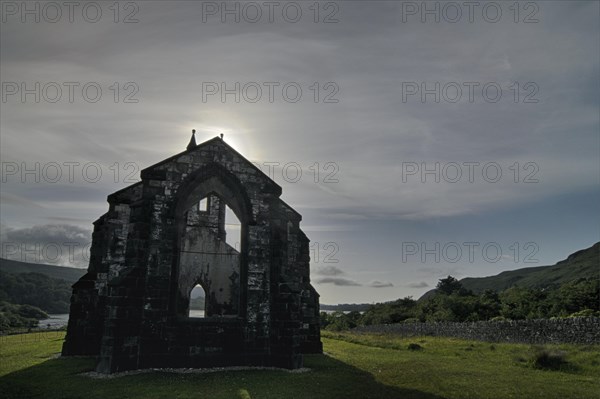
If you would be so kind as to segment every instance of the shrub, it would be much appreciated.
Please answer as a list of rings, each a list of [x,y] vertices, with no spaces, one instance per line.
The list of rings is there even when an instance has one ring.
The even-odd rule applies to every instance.
[[[38,324],[38,319],[47,318],[47,314],[38,308],[28,305],[18,305],[5,302],[0,302],[0,331],[8,331],[12,329],[23,328],[35,328]]]
[[[423,350],[423,347],[421,345],[414,343],[410,343],[408,346],[408,350],[416,351]]]
[[[534,367],[539,369],[554,370],[558,370],[562,368],[568,364],[566,360],[566,352],[557,350],[552,350],[542,347],[535,347],[533,357],[531,358],[531,362]]]

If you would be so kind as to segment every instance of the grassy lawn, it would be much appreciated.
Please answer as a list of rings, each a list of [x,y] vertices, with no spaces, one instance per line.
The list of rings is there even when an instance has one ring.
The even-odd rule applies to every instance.
[[[515,344],[495,344],[440,337],[400,338],[388,335],[338,334],[326,333],[325,349],[334,357],[342,362],[355,365],[375,376],[376,381],[386,385],[409,388],[416,391],[432,393],[447,398],[600,398],[600,346],[552,345],[547,347],[565,352],[568,363],[557,370],[544,370],[535,368],[529,360],[534,354],[532,346]],[[416,343],[424,349],[411,351],[407,349],[410,343]]]
[[[551,346],[566,352],[568,364],[559,370],[538,370],[528,362],[533,350],[528,345],[494,344],[454,339],[429,337],[404,339],[392,336],[324,333],[324,347],[329,356],[314,355],[306,356],[305,363],[311,370],[303,373],[265,370],[239,371],[224,371],[202,374],[147,373],[110,379],[91,379],[78,374],[93,369],[94,360],[89,358],[55,358],[62,345],[63,333],[53,333],[0,337],[0,397],[5,398],[240,398],[311,398],[422,398],[426,399],[445,398],[599,398],[600,386],[600,346],[588,347],[569,345]],[[421,350],[407,350],[409,343],[420,344]]]

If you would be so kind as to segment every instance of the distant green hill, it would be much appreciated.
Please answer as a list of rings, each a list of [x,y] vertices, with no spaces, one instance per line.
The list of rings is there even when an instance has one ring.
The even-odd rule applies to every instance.
[[[568,282],[584,278],[600,278],[600,241],[589,248],[578,251],[568,256],[568,258],[551,266],[547,266],[524,268],[510,271],[506,271],[494,276],[479,278],[465,278],[460,281],[466,289],[470,289],[476,293],[480,293],[487,289],[491,289],[497,291],[501,291],[516,285],[526,288],[542,288],[558,286]]]
[[[578,251],[568,256],[567,259],[560,261],[554,265],[524,268],[520,269],[502,272],[497,275],[487,277],[473,278],[465,278],[460,281],[464,288],[471,290],[476,293],[480,293],[487,289],[489,289],[499,292],[517,285],[524,288],[544,288],[557,287],[565,283],[581,279],[592,278],[600,279],[600,241],[589,248]],[[419,299],[426,298],[432,295],[435,290],[430,290]]]
[[[74,283],[88,271],[83,269],[42,264],[28,263],[0,258],[0,271],[10,273],[40,273],[52,278],[64,280],[70,283]]]

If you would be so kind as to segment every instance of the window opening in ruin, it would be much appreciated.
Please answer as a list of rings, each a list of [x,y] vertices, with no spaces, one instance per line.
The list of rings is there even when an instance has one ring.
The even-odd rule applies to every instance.
[[[192,288],[190,295],[190,300],[188,314],[188,318],[201,318],[205,317],[205,299],[206,295],[204,289],[199,283]]]
[[[228,205],[226,208],[225,219],[226,243],[232,247],[239,252],[241,251],[241,223],[235,214]]]
[[[199,203],[198,204],[198,211],[206,212],[208,209],[208,197],[204,197],[206,198],[201,199]]]

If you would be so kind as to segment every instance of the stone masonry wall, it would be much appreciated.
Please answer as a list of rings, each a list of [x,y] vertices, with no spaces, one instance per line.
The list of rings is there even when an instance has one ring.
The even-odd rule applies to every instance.
[[[594,317],[587,318],[547,319],[507,321],[487,321],[464,323],[428,323],[392,324],[357,327],[351,331],[357,332],[380,333],[389,333],[407,337],[416,336],[440,336],[494,342],[522,343],[531,344],[562,343],[593,344],[600,344],[600,318]]]
[[[206,367],[230,365],[251,365],[302,368],[302,353],[321,353],[318,294],[310,284],[309,241],[300,228],[301,216],[280,199],[281,187],[221,139],[216,137],[198,146],[192,138],[187,150],[142,170],[140,182],[108,196],[109,211],[95,223],[91,261],[86,275],[74,285],[69,323],[63,355],[98,355],[96,371],[104,373],[151,367]],[[188,318],[189,291],[199,281],[205,289],[208,303],[204,319]],[[240,249],[227,248],[225,238],[225,205],[229,206],[241,223]],[[194,218],[190,213],[205,198],[209,198],[208,206],[212,209]],[[187,257],[197,256],[199,263],[187,262]],[[212,311],[212,303],[219,305],[223,311]]]

